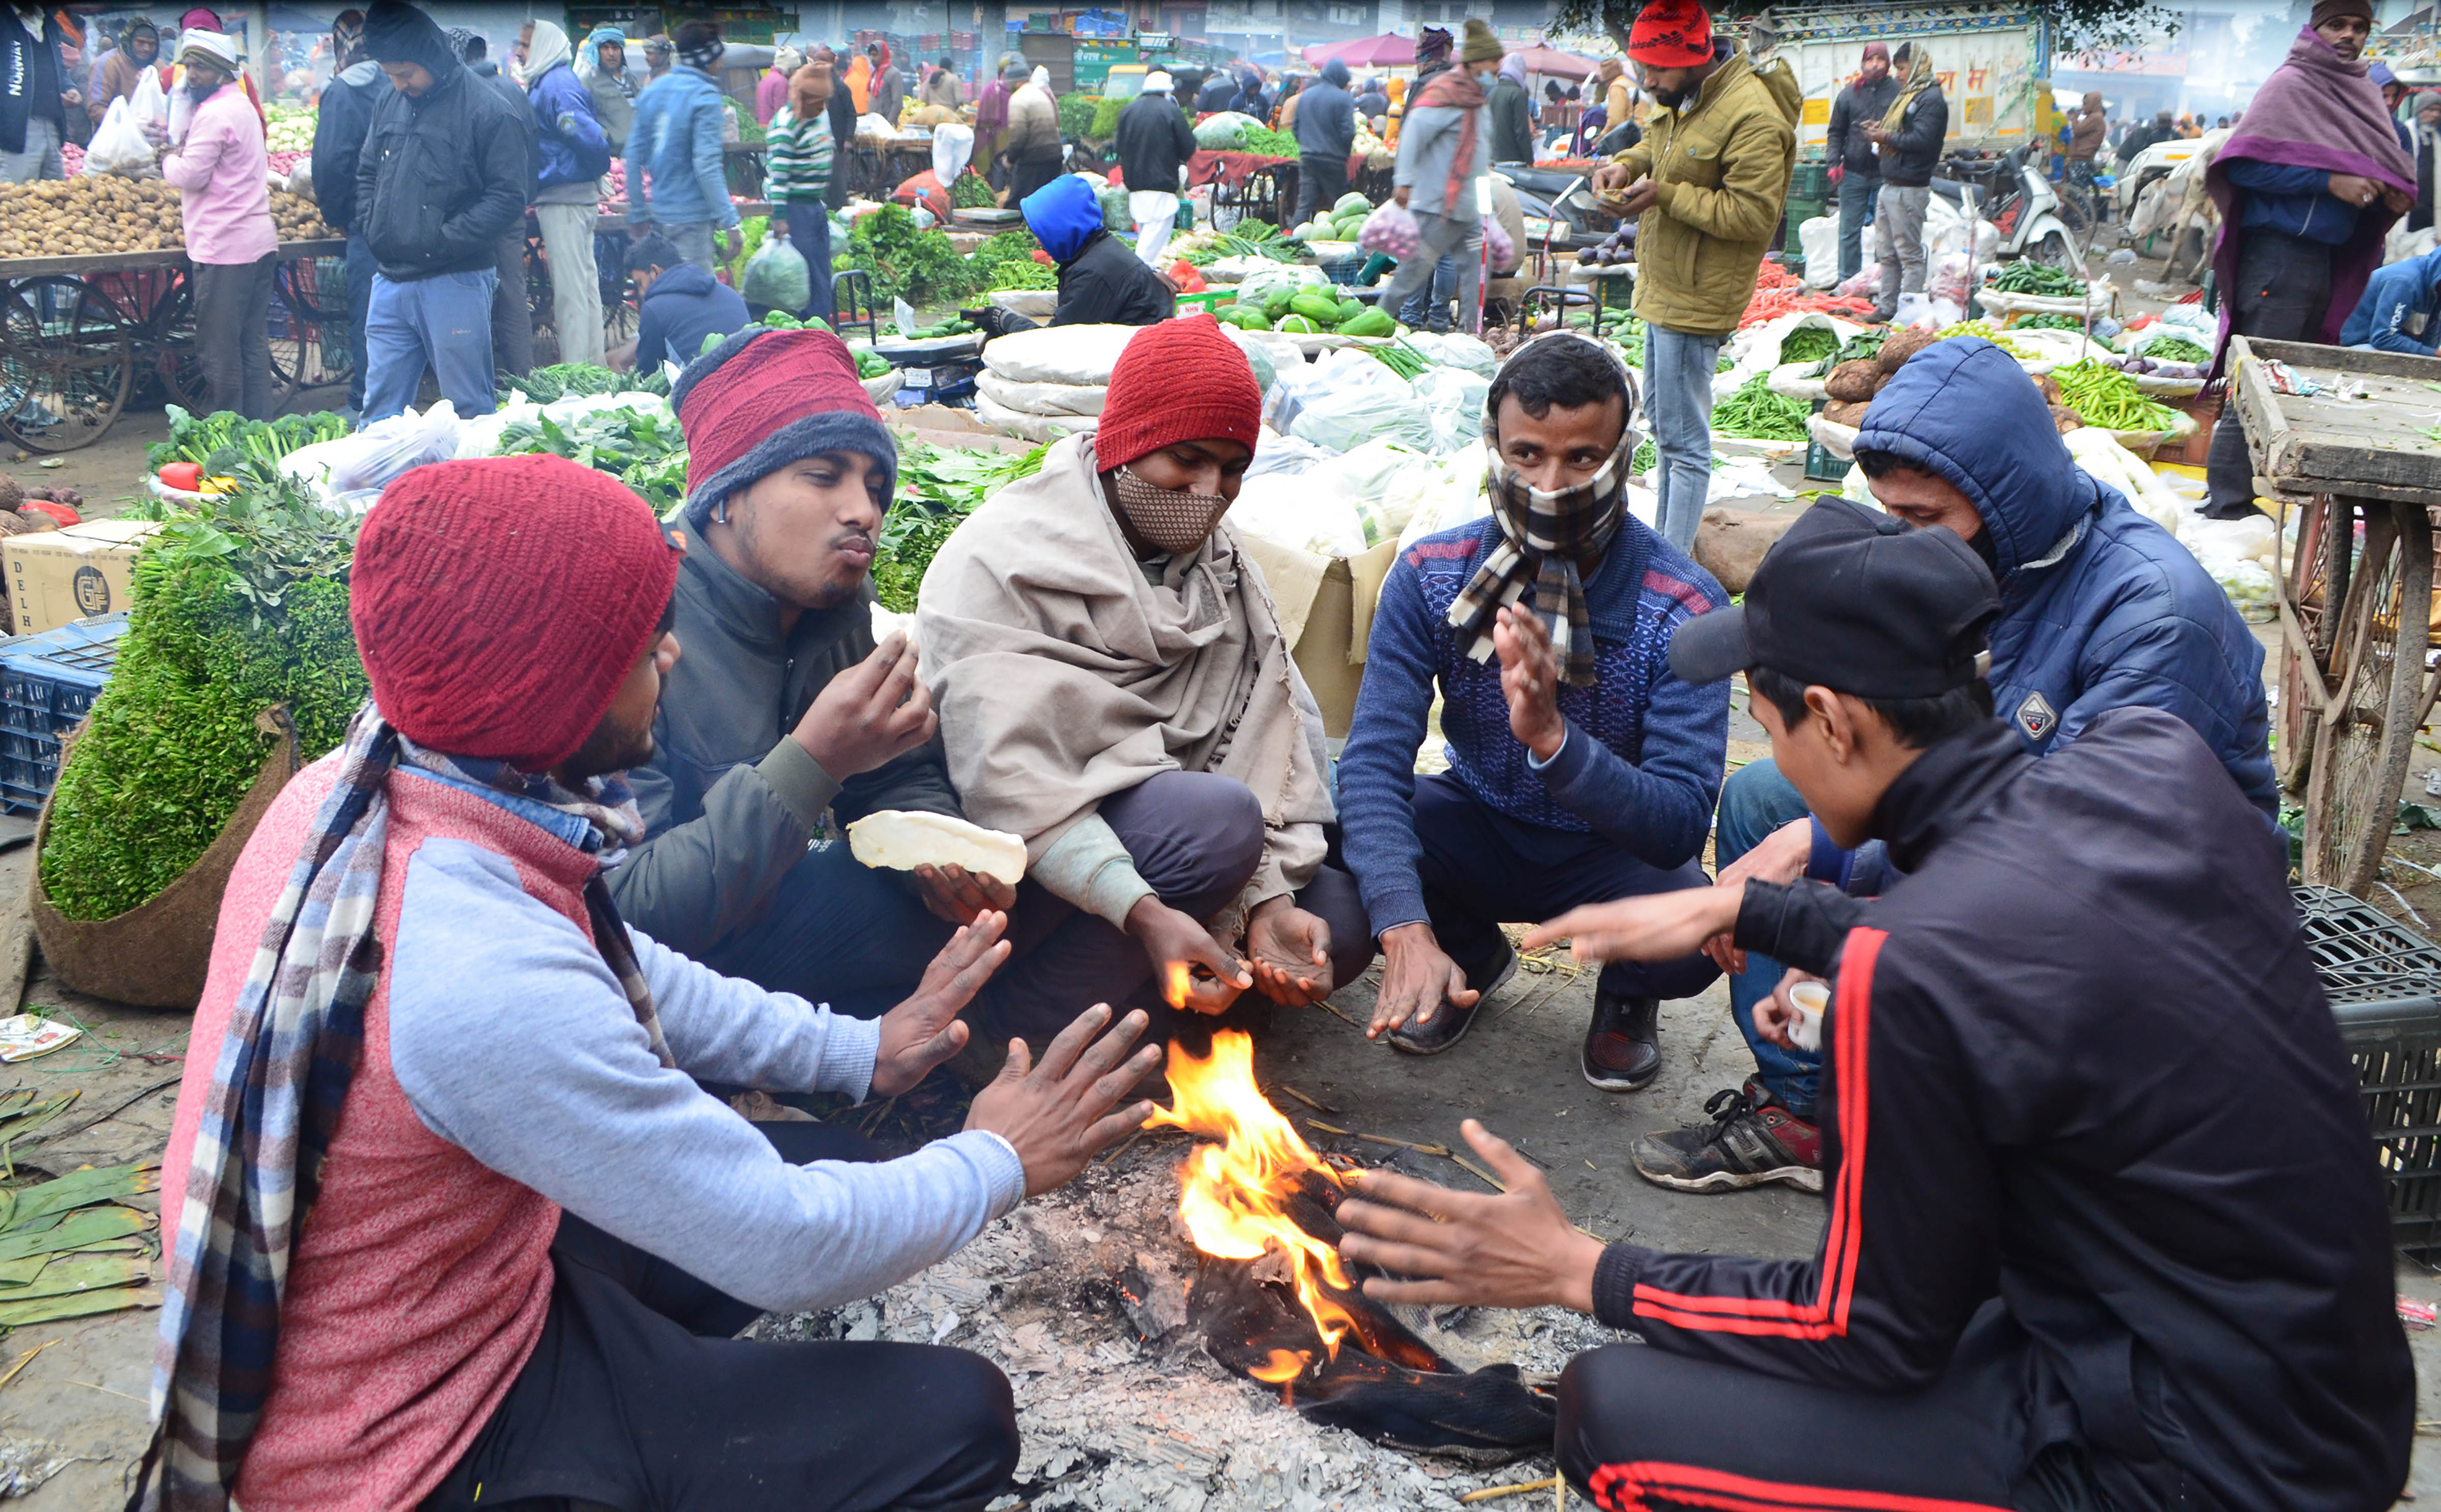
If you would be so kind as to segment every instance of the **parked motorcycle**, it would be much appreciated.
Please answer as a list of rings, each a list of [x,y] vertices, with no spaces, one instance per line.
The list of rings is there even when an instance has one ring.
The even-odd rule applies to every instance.
[[[1931,188],[1970,214],[1991,224],[1998,234],[1997,261],[2024,258],[2082,276],[2085,272],[2083,242],[2061,212],[2061,201],[2052,185],[2038,169],[2027,164],[2028,150],[2021,147],[1999,156],[1953,156],[1943,163],[1946,174],[1934,177]]]

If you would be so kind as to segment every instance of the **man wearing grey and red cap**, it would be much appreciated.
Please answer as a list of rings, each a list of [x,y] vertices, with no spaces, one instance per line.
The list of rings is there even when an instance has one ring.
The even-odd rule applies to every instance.
[[[697,1082],[862,1097],[904,1091],[966,1042],[957,1013],[1006,952],[997,913],[958,933],[911,997],[873,1022],[719,975],[624,923],[606,885],[643,832],[624,771],[652,755],[655,703],[682,649],[669,628],[678,562],[645,503],[605,475],[549,456],[435,463],[393,482],[366,518],[351,569],[351,621],[372,692],[339,748],[297,775],[252,834],[228,881],[163,1169],[171,1296],[160,1316],[152,1505],[275,1512],[582,1503],[672,1512],[981,1507],[1003,1488],[1019,1452],[1008,1385],[989,1362],[963,1351],[882,1342],[765,1343],[733,1337],[765,1309],[802,1311],[872,1295],[953,1252],[1026,1196],[1059,1184],[1150,1110],[1118,1096],[1154,1059],[1127,1053],[1140,1017],[1104,1035],[1105,1009],[1077,1017],[1035,1065],[1019,1046],[958,1134],[890,1161],[848,1131],[811,1122],[750,1125]]]
[[[1908,874],[1877,900],[1754,880],[1582,907],[1533,930],[1527,948],[1570,940],[1579,961],[1666,961],[1718,934],[1823,974],[1834,987],[1813,1020],[1791,1010],[1770,1032],[1825,1052],[1828,1220],[1812,1256],[1766,1258],[1603,1243],[1572,1227],[1540,1170],[1471,1120],[1461,1131],[1507,1187],[1501,1196],[1454,1192],[1383,1171],[1337,1209],[1347,1259],[1386,1272],[1365,1289],[1387,1303],[1575,1308],[1642,1340],[1581,1353],[1558,1383],[1557,1464],[1601,1505],[2051,1512],[2268,1508],[2366,1512],[2389,1506],[2406,1476],[2416,1414],[2415,1375],[2395,1314],[2389,1216],[2351,1069],[2265,827],[2190,725],[2156,708],[2111,710],[2069,748],[2036,759],[1993,713],[1986,633],[2002,609],[1996,584],[1968,542],[1835,498],[1809,509],[1764,558],[1742,603],[1680,624],[1668,652],[1673,673],[1697,686],[1744,673],[1777,761],[1840,845],[1883,839]]]
[[[833,1006],[868,1017],[902,998],[955,927],[1014,900],[1007,885],[956,869],[908,874],[865,868],[838,837],[849,821],[884,809],[960,816],[906,636],[874,637],[871,560],[895,489],[896,451],[839,338],[825,332],[756,329],[741,333],[687,367],[672,391],[689,448],[688,498],[679,530],[689,548],[675,592],[675,625],[690,655],[672,675],[657,719],[655,753],[632,774],[648,836],[611,883],[623,910],[656,938],[718,969],[780,991],[824,995]]]

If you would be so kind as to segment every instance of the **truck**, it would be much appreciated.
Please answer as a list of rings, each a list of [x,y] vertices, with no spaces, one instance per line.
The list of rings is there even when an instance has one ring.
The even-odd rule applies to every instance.
[[[1881,41],[1894,52],[1901,43],[1912,43],[1926,51],[1950,108],[1944,153],[2008,150],[2054,134],[2059,121],[2047,81],[2052,61],[2049,27],[2042,14],[2004,0],[1952,0],[1948,3],[1907,8],[1856,4],[1782,5],[1772,12],[1780,36],[1778,56],[1789,61],[1804,90],[1798,135],[1800,157],[1822,157],[1834,99],[1857,75],[1864,44]]]

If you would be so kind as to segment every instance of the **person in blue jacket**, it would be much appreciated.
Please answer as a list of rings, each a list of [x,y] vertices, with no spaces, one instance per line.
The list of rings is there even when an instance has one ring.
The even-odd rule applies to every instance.
[[[573,69],[569,37],[554,22],[535,21],[527,54],[529,109],[537,133],[538,170],[534,211],[552,275],[553,323],[563,362],[602,365],[605,331],[594,247],[594,226],[602,179],[610,168],[612,150],[588,87]]]
[[[1664,654],[1675,627],[1728,602],[1715,580],[1625,509],[1634,390],[1626,370],[1607,350],[1572,333],[1528,341],[1504,363],[1487,395],[1485,438],[1493,449],[1491,516],[1422,538],[1387,573],[1370,632],[1365,670],[1337,777],[1344,850],[1385,959],[1369,1034],[1410,1054],[1441,1053],[1466,1035],[1485,1000],[1516,968],[1516,955],[1498,927],[1587,903],[1706,886],[1700,853],[1726,759],[1727,684],[1688,685],[1670,673]],[[1702,993],[1719,975],[1711,961],[1695,954],[1657,964],[1624,963],[1602,970],[1580,1061],[1586,1082],[1604,1091],[1637,1091],[1658,1075],[1657,1002]],[[1438,688],[1449,771],[1419,778],[1414,764]]]
[[[2195,729],[2268,826],[2277,820],[2278,788],[2269,757],[2262,647],[2219,586],[2178,540],[2079,467],[2051,423],[2041,393],[2007,353],[1976,337],[1939,342],[1908,361],[1871,403],[1855,443],[1856,459],[1885,509],[1909,525],[1948,527],[1981,555],[2001,588],[2002,617],[1991,627],[1989,677],[1998,711],[2028,750],[2041,756],[2069,746],[2104,712],[2131,706],[2162,709]],[[1755,1032],[1755,1006],[1781,985],[1781,966],[1715,941],[1714,957],[1729,969],[1732,1016],[1756,1055],[1759,1075],[1711,1100],[1712,1125],[1644,1137],[1633,1155],[1646,1178],[1681,1190],[1724,1191],[1776,1180],[1819,1191],[1822,1143],[1814,1121],[1820,1054],[1775,1046]],[[1785,885],[1802,874],[1861,895],[1880,893],[1891,877],[1882,847],[1839,850],[1768,759],[1741,768],[1723,784],[1714,851],[1724,882],[1751,877]]]
[[[676,243],[686,260],[709,273],[714,265],[714,232],[724,233],[727,258],[734,258],[742,248],[739,216],[729,195],[723,159],[723,96],[713,75],[725,49],[716,27],[708,22],[682,24],[675,40],[679,64],[640,92],[626,145],[630,236],[640,241],[657,229]]]
[[[2342,340],[2344,345],[2428,357],[2434,356],[2441,342],[2441,248],[2420,257],[2384,266],[2371,275],[2365,293],[2342,328]]]
[[[753,323],[742,296],[687,259],[669,238],[653,235],[632,246],[627,264],[639,291],[640,321],[632,354],[621,352],[612,365],[649,371],[666,360],[684,368],[704,351],[707,336],[729,336]]]

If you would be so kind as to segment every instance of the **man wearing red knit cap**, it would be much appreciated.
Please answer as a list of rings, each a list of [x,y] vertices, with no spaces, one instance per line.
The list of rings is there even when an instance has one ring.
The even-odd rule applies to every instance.
[[[611,881],[623,913],[658,940],[721,971],[870,1018],[905,996],[954,928],[1014,900],[1008,885],[953,868],[915,873],[867,870],[840,842],[816,843],[828,814],[836,833],[863,815],[887,810],[962,814],[943,765],[912,647],[897,635],[876,646],[870,562],[895,484],[896,451],[839,338],[825,332],[749,329],[691,364],[672,388],[689,448],[688,497],[681,530],[690,543],[675,594],[676,629],[688,653],[664,690],[653,758],[632,774],[648,837]]]
[[[604,884],[643,830],[621,770],[652,755],[655,701],[681,649],[668,627],[678,562],[644,502],[598,471],[537,456],[437,464],[409,472],[369,513],[353,560],[352,620],[373,693],[340,749],[298,774],[253,834],[229,880],[164,1166],[164,1233],[175,1234],[157,1355],[154,1505],[274,1512],[361,1512],[571,1503],[641,1512],[981,1507],[1001,1490],[1019,1454],[1008,1384],[987,1361],[960,1351],[894,1343],[760,1343],[732,1337],[765,1309],[805,1310],[873,1294],[952,1252],[1026,1195],[1060,1183],[1150,1109],[1113,1104],[1154,1057],[1126,1057],[1142,1017],[1102,1035],[1107,1009],[1077,1017],[1034,1064],[1019,1045],[959,1134],[888,1162],[849,1133],[810,1122],[752,1125],[696,1084],[895,1095],[966,1043],[957,1014],[1006,953],[998,912],[960,930],[910,999],[870,1022],[718,975],[624,924]]]
[[[1315,1001],[1362,970],[1373,947],[1352,877],[1325,862],[1324,825],[1333,819],[1320,714],[1291,657],[1267,588],[1222,517],[1237,494],[1259,431],[1260,395],[1245,358],[1206,315],[1163,322],[1134,334],[1113,369],[1097,433],[1053,446],[1040,472],[987,499],[935,556],[918,596],[917,636],[951,774],[972,820],[1025,837],[1029,865],[1020,907],[1031,946],[977,998],[980,1038],[1036,1035],[1076,999],[1259,1019],[1261,1007],[1232,1008],[1245,988],[1284,1005]],[[1213,1021],[1166,1017],[1166,1031]]]

